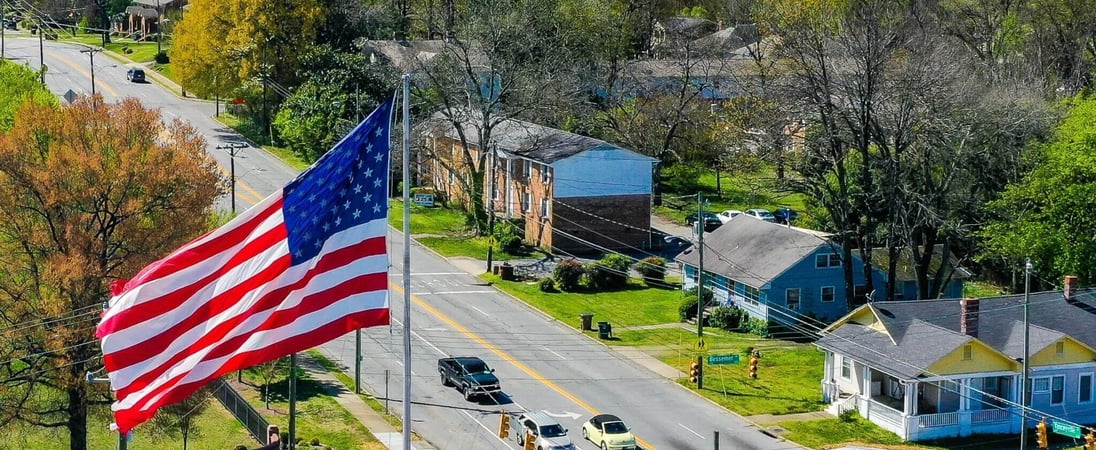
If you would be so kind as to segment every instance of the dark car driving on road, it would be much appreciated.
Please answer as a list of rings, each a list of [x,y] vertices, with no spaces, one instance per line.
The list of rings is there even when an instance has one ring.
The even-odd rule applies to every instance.
[[[705,232],[714,230],[723,224],[723,222],[716,214],[704,211],[702,214]],[[697,222],[697,213],[688,214],[685,219],[686,225],[693,227]]]
[[[143,69],[137,68],[130,68],[126,74],[126,79],[132,82],[137,83],[141,83],[145,82],[145,73]]]
[[[438,368],[442,384],[446,386],[455,386],[464,396],[467,401],[477,396],[491,396],[497,393],[501,392],[498,378],[493,374],[494,370],[489,367],[484,361],[477,357],[455,357],[451,358],[442,358],[438,360]]]

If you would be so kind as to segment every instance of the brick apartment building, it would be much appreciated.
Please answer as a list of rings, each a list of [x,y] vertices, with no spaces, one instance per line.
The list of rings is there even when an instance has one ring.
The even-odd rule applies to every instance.
[[[654,159],[600,140],[517,120],[510,120],[493,127],[491,134],[496,153],[488,156],[484,189],[484,204],[493,209],[498,218],[524,219],[524,242],[554,253],[586,253],[651,247],[650,217]],[[455,158],[461,151],[460,140],[452,124],[433,127],[427,143],[439,158]],[[456,179],[440,162],[435,161],[428,166],[434,187],[454,200],[467,199]],[[470,147],[479,141],[475,127],[470,124],[464,127]],[[473,155],[478,154],[479,148],[470,148]]]

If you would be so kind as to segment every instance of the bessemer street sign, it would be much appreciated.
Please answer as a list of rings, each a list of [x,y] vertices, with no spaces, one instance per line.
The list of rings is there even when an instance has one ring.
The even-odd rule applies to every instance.
[[[739,364],[741,359],[739,354],[726,354],[722,355],[709,355],[707,359],[709,365],[724,365]]]

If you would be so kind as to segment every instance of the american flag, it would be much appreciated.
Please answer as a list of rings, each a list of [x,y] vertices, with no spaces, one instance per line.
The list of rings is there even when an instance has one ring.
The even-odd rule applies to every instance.
[[[381,105],[321,159],[292,182],[225,225],[201,237],[141,270],[133,279],[114,283],[113,295],[97,329],[111,385],[117,397],[112,407],[118,427],[122,433],[153,417],[158,408],[183,400],[216,377],[322,344],[357,328],[389,324],[386,247],[388,167],[392,100]]]

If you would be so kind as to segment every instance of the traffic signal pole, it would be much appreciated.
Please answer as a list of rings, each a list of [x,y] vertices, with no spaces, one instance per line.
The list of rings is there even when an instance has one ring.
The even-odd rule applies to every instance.
[[[698,343],[703,340],[703,309],[705,304],[703,292],[704,292],[704,250],[703,237],[705,229],[705,219],[703,213],[703,193],[698,191],[697,198],[697,218],[696,222],[698,238],[698,258],[697,313],[697,327]],[[697,390],[703,390],[703,349],[698,348],[696,363],[698,371],[697,378]]]

